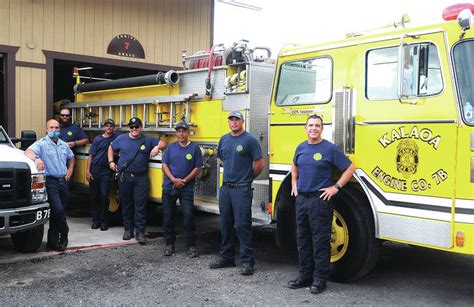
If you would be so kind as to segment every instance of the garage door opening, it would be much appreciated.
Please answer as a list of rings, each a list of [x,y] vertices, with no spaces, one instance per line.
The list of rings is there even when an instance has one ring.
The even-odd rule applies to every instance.
[[[81,82],[87,83],[108,80],[112,80],[131,77],[147,75],[156,73],[159,71],[145,69],[108,65],[75,61],[71,61],[59,59],[54,59],[53,97],[55,102],[67,100],[73,102],[75,101],[73,88],[76,82],[75,78],[73,76],[73,71],[75,67],[80,69]],[[58,110],[60,103],[56,103],[54,111],[55,115],[60,111]]]

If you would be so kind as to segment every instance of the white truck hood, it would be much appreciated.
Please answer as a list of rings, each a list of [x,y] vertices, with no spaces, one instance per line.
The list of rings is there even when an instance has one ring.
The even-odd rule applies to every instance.
[[[3,162],[24,162],[28,164],[30,168],[32,174],[34,173],[38,173],[38,170],[36,168],[35,164],[31,159],[27,158],[22,150],[8,146],[9,145],[0,144],[0,161]]]

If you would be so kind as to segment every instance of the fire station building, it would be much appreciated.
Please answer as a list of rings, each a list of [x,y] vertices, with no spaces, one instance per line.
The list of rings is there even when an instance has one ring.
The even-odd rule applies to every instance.
[[[63,100],[74,101],[73,87],[75,82],[73,71],[77,68],[82,80],[106,80],[143,75],[180,68],[182,50],[186,50],[189,55],[200,50],[209,50],[213,40],[214,0],[0,0],[0,19],[2,23],[0,30],[0,123],[11,136],[18,135],[20,130],[34,130],[39,136],[44,134],[46,120],[54,116],[56,102]]]

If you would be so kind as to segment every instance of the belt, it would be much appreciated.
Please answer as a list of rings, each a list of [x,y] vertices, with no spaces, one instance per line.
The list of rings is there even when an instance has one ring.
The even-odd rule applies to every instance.
[[[145,172],[125,172],[125,174],[130,176],[133,177],[147,175],[147,174],[146,170]]]
[[[298,195],[300,195],[306,198],[314,197],[318,197],[324,192],[320,191],[315,191],[317,192],[298,192]]]
[[[52,180],[62,182],[67,180],[63,177],[47,176],[46,177],[47,180]]]
[[[250,182],[238,183],[224,182],[223,181],[222,186],[230,188],[241,187],[248,186],[252,183]]]

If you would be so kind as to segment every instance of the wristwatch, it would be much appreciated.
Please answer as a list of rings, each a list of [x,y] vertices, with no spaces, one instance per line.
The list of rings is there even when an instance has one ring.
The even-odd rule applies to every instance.
[[[340,190],[341,188],[341,186],[336,182],[334,186],[337,190]]]

